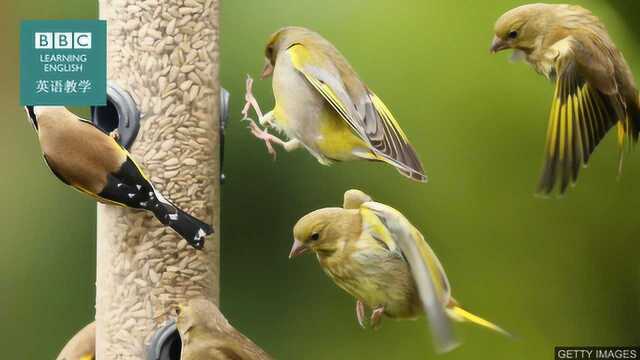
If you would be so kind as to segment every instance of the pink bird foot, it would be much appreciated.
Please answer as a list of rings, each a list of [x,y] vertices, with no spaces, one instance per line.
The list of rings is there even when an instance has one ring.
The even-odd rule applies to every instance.
[[[366,328],[365,323],[365,307],[362,301],[358,300],[357,299],[356,307],[356,311],[357,319],[358,323],[363,329]]]
[[[384,306],[377,307],[379,308],[374,309],[371,315],[370,322],[372,328],[376,329],[379,327],[382,317],[384,313]]]

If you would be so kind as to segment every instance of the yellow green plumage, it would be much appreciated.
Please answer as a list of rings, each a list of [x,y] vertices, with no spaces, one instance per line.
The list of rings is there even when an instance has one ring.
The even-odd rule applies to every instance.
[[[254,127],[252,133],[267,142],[273,141],[282,145],[288,150],[303,146],[323,164],[329,164],[334,161],[369,160],[381,161],[393,166],[404,175],[416,181],[426,181],[422,165],[415,151],[389,109],[378,96],[369,90],[346,60],[334,46],[318,34],[305,28],[288,27],[278,31],[270,38],[265,51],[266,63],[264,75],[273,75],[272,85],[276,104],[273,110],[260,118],[262,125],[270,125],[285,133],[290,140],[286,142]],[[256,107],[252,98],[250,103]]]
[[[543,193],[551,193],[557,184],[561,193],[571,184],[575,184],[581,166],[586,166],[592,153],[611,127],[617,125],[617,139],[620,149],[620,165],[622,161],[622,150],[626,142],[635,143],[640,132],[640,102],[637,88],[629,67],[622,54],[616,47],[603,24],[588,10],[579,6],[559,4],[529,4],[512,9],[501,16],[495,24],[495,35],[491,48],[493,52],[510,49],[524,55],[524,59],[539,73],[555,82],[556,87],[551,106],[545,151],[545,162],[537,190]]]
[[[382,314],[397,319],[413,319],[425,313],[433,331],[437,348],[441,351],[449,350],[457,345],[448,324],[448,320],[468,321],[499,332],[507,333],[494,324],[462,309],[451,296],[450,285],[441,263],[420,232],[398,211],[388,206],[372,201],[368,195],[356,190],[350,190],[345,193],[343,208],[328,208],[317,210],[301,218],[294,227],[294,243],[290,256],[296,256],[307,250],[315,252],[321,266],[327,275],[341,288],[357,299],[356,311],[359,323],[363,323],[361,305],[372,309],[371,322],[374,327]]]

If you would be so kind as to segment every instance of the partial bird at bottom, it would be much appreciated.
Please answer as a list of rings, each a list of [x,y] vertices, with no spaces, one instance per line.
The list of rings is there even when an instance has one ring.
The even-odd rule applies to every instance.
[[[191,299],[188,304],[180,305],[177,310],[178,316],[176,324],[182,341],[181,360],[271,360],[271,357],[258,346],[231,325],[217,307],[210,301],[203,299]]]
[[[72,337],[67,343],[55,360],[95,360],[96,323],[92,322],[87,325]]]

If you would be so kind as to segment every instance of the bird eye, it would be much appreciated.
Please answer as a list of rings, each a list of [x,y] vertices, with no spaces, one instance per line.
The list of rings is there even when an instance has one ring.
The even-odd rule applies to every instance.
[[[514,30],[515,31],[511,31],[508,35],[508,36],[510,39],[514,39],[518,36],[518,32]]]
[[[317,241],[319,238],[319,233],[313,233],[310,238],[313,241]]]

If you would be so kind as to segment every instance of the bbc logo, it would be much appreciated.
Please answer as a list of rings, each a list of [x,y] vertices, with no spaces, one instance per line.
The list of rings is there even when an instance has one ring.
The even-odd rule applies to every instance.
[[[92,49],[92,34],[89,32],[35,32],[35,49]]]

